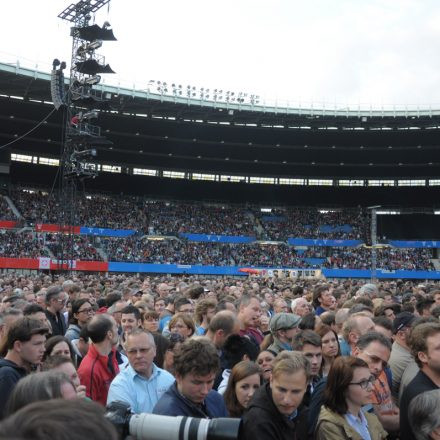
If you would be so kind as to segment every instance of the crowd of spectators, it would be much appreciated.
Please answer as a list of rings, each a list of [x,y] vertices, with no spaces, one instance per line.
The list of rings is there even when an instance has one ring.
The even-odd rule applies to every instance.
[[[148,223],[152,233],[166,235],[173,235],[181,233],[193,233],[210,234],[255,236],[253,217],[249,215],[249,210],[241,207],[229,207],[213,205],[207,205],[192,203],[178,203],[150,202],[145,204],[145,210],[148,215]]]
[[[101,240],[104,249],[108,256],[109,261],[153,263],[204,265],[216,265],[227,266],[234,265],[231,254],[230,245],[214,243],[199,243],[176,240],[152,241],[143,239],[131,238],[125,239],[107,238]]]
[[[0,220],[17,220],[17,218],[3,196],[0,195]]]
[[[289,245],[234,244],[211,242],[193,242],[181,239],[149,240],[135,236],[123,238],[99,237],[82,235],[75,235],[73,239],[74,259],[90,261],[136,262],[143,263],[230,266],[305,268],[371,269],[371,248],[336,248],[314,247],[298,250]],[[5,230],[0,235],[0,255],[15,258],[48,256],[46,245],[54,256],[60,255],[60,238],[64,239],[64,246],[68,246],[67,237],[49,233],[21,233]],[[428,249],[401,249],[388,247],[377,249],[377,268],[388,270],[436,270],[431,262],[432,252]]]
[[[121,434],[128,408],[135,417],[129,425],[132,436],[137,426],[136,438],[156,438],[155,432],[175,436],[181,431],[199,426],[192,418],[212,419],[233,417],[240,420],[219,421],[210,424],[210,436],[220,431],[225,438],[271,440],[304,439],[329,440],[372,439],[428,440],[436,438],[440,428],[438,413],[440,406],[438,351],[440,340],[440,285],[438,281],[422,284],[412,281],[382,281],[375,284],[353,279],[329,281],[318,279],[251,276],[241,278],[227,277],[107,274],[25,275],[10,272],[0,274],[0,338],[0,438],[80,440],[89,437],[98,440],[115,440],[119,437],[110,422],[115,422]],[[146,414],[155,414],[154,425]],[[104,417],[105,405],[112,407]]]
[[[17,233],[13,231],[4,230],[0,230],[0,257],[17,258],[35,258],[48,256],[48,252],[44,247],[44,238],[39,234],[31,232]]]
[[[84,235],[75,235],[73,238],[73,253],[74,259],[89,261],[102,261],[103,257],[99,253],[95,244],[95,239]],[[60,236],[57,234],[45,234],[45,238],[44,238],[46,245],[52,252],[54,256],[61,255],[60,246],[64,246],[66,249],[70,249],[70,245],[68,242],[68,236],[64,236],[64,241],[60,244]]]
[[[395,248],[380,248],[376,250],[376,267],[381,269],[392,270],[421,270],[430,271],[435,269],[431,261],[433,257],[430,249],[411,249],[407,248],[403,249]],[[333,268],[368,269],[371,269],[371,249],[365,248],[335,248],[331,255],[327,260],[324,267]]]
[[[312,208],[287,208],[284,210],[273,210],[270,215],[259,213],[260,221],[268,239],[284,241],[290,237],[312,238],[317,239],[356,239],[361,240],[365,237],[366,227],[368,224],[368,217],[365,211],[358,209],[349,209],[333,211],[325,211]]]

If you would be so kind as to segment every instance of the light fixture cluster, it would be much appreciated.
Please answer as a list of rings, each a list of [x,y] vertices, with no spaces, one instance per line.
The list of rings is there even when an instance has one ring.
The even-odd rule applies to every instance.
[[[148,84],[148,91],[162,95],[186,98],[205,101],[257,105],[260,103],[261,99],[259,95],[242,92],[238,92],[216,88],[212,89],[203,87],[198,87],[190,85],[185,85],[174,83],[168,83],[164,81],[150,80]]]

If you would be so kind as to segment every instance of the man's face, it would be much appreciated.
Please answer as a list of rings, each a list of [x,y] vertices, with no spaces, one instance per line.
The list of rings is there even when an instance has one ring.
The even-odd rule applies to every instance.
[[[140,327],[141,325],[141,320],[137,320],[134,314],[130,313],[131,314],[122,314],[121,317],[121,325],[123,333],[127,333],[127,334],[131,333],[134,329]]]
[[[320,305],[323,307],[328,308],[332,305],[333,297],[330,291],[328,290],[326,290],[322,292],[319,298]]]
[[[36,301],[36,296],[35,294],[31,292],[27,292],[26,294],[25,292],[25,300],[29,303],[34,304]]]
[[[16,341],[14,347],[18,352],[20,357],[25,363],[32,364],[40,364],[42,360],[45,350],[45,346],[46,336],[37,334],[32,336],[30,340],[25,342]]]
[[[53,309],[57,312],[59,312],[63,310],[65,306],[68,299],[68,295],[64,292],[60,292],[55,298],[52,298],[51,302],[50,302]]]
[[[322,361],[322,348],[309,344],[304,344],[302,352],[309,361],[311,366],[311,374],[313,377],[318,375],[321,367]]]
[[[151,373],[153,361],[156,355],[156,349],[155,345],[151,339],[150,336],[144,333],[145,334],[138,334],[127,337],[126,351],[130,364],[136,372],[145,377],[149,377]]]
[[[160,299],[161,300],[156,300],[155,304],[154,305],[154,309],[157,313],[161,314],[165,308],[165,304],[164,300]]]
[[[353,355],[360,358],[365,361],[368,365],[370,371],[374,376],[378,377],[381,373],[383,369],[387,367],[390,354],[390,350],[384,345],[377,341],[372,341],[365,349],[361,350],[356,347],[353,352]]]
[[[246,327],[257,327],[259,322],[259,318],[261,314],[261,309],[259,301],[255,298],[252,298],[250,302],[247,306],[241,306],[240,309],[242,320]]]
[[[302,317],[308,314],[309,312],[309,307],[307,302],[304,298],[300,298],[297,302],[294,311],[294,313]]]
[[[274,298],[272,293],[268,292],[267,291],[264,295],[264,298],[266,302],[269,306],[272,306],[274,302]]]
[[[357,330],[355,330],[349,334],[350,342],[352,344],[356,344],[359,339],[360,336],[375,329],[374,323],[371,318],[364,316],[359,316],[356,321],[357,323]]]
[[[193,313],[193,308],[192,304],[182,304],[177,311],[179,313],[189,313],[189,314]]]
[[[440,333],[438,333],[427,337],[426,341],[427,349],[427,353],[421,352],[419,354],[419,359],[437,374],[440,374]]]
[[[274,303],[274,311],[275,313],[288,312],[288,307],[286,301],[283,299],[277,299]]]
[[[390,294],[388,294],[384,296],[383,306],[384,305],[389,305],[393,304],[392,295]]]
[[[435,306],[439,306],[440,304],[440,293],[438,293],[434,295]]]
[[[280,413],[286,416],[290,416],[300,405],[307,388],[307,379],[305,371],[301,370],[291,374],[282,372],[275,376],[272,376],[270,380],[270,385],[272,393],[272,397],[275,405]]]
[[[385,312],[384,313],[385,317],[392,321],[394,321],[395,317],[395,315],[393,309],[387,309],[383,311]]]
[[[176,379],[178,390],[182,394],[192,402],[197,404],[201,404],[211,390],[213,386],[216,375],[215,372],[210,373],[210,374],[203,376],[198,375],[193,373],[189,373],[182,377],[176,373]]]

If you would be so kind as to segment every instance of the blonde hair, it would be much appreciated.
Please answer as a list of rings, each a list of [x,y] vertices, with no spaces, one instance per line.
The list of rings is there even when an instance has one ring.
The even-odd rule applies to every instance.
[[[304,371],[308,380],[311,374],[310,369],[310,364],[308,360],[301,352],[297,351],[283,351],[277,355],[273,363],[272,368],[272,376],[277,377],[280,373],[292,374],[302,370]]]

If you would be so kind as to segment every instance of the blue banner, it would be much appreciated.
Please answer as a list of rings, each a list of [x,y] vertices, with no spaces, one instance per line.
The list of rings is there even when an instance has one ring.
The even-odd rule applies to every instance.
[[[319,239],[297,238],[288,238],[288,245],[301,246],[319,246],[342,247],[354,247],[363,243],[359,240],[345,240],[323,239]]]
[[[134,230],[119,230],[104,228],[81,227],[80,230],[80,234],[87,235],[101,236],[118,237],[127,237],[135,234],[137,232]]]
[[[231,266],[213,266],[191,265],[165,264],[127,263],[113,262],[109,262],[108,271],[113,272],[157,273],[172,274],[188,274],[211,275],[246,276],[254,270],[251,268],[247,267],[244,272],[239,270],[243,267]],[[377,270],[376,274],[378,279],[433,279],[440,280],[440,272],[434,271],[417,271],[399,270],[393,271],[381,270]],[[358,278],[369,279],[371,276],[371,270],[343,269],[322,269],[322,274],[327,278]],[[277,268],[257,267],[254,272],[262,270],[284,270],[287,268]],[[291,270],[307,271],[307,269],[288,268]]]
[[[302,258],[300,257],[302,260],[312,265],[321,266],[326,260],[326,258]]]
[[[246,274],[239,271],[239,267],[233,266],[213,266],[191,265],[165,264],[130,263],[123,263],[109,262],[109,272],[130,272],[143,273],[147,272],[154,273],[177,274],[190,274],[213,275],[217,275],[242,276]]]
[[[269,222],[282,222],[286,220],[286,217],[282,216],[272,216],[268,215],[266,216],[262,216],[262,221]]]
[[[190,241],[201,242],[206,242],[229,243],[250,243],[255,241],[256,239],[255,237],[245,236],[235,236],[207,234],[199,234],[181,233],[180,236]]]
[[[395,247],[402,248],[440,248],[440,241],[433,241],[429,240],[423,241],[405,241],[395,240],[391,240],[390,239],[389,244]]]

